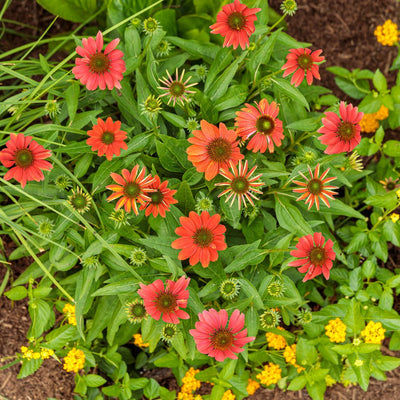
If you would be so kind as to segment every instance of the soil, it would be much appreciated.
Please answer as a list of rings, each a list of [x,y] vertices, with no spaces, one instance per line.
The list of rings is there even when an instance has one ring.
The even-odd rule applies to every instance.
[[[326,67],[336,65],[351,69],[357,68],[380,69],[388,79],[390,87],[395,80],[395,73],[388,71],[396,54],[396,49],[380,45],[373,34],[375,27],[390,18],[399,24],[400,4],[397,0],[319,0],[299,0],[297,15],[288,19],[288,33],[298,40],[313,43],[313,49],[322,49],[327,61],[321,67],[321,83],[342,100],[350,100],[336,87],[333,75],[326,71]],[[21,380],[16,379],[19,369],[18,364],[6,370],[0,370],[0,400],[43,400],[47,398],[62,400],[73,400],[74,375],[66,373],[55,360],[46,360],[44,366],[31,376]],[[31,41],[49,24],[53,17],[39,6],[35,0],[13,0],[3,18],[28,24],[33,28],[24,28],[7,22],[6,27],[17,31],[21,36],[16,36],[6,32],[1,39],[1,50],[5,51]],[[26,335],[30,322],[26,301],[12,302],[3,296],[0,299],[0,367],[11,361],[5,358],[14,355],[27,342]],[[383,382],[372,379],[367,393],[357,386],[345,388],[338,384],[327,390],[325,400],[377,400],[392,400],[400,397],[400,369],[387,373],[388,380]],[[293,392],[283,392],[277,389],[273,390],[260,389],[248,399],[257,400],[284,400],[311,399],[305,391]],[[170,370],[166,369],[150,370],[144,375],[154,378],[163,386],[171,390],[177,390],[178,386]],[[33,260],[24,258],[11,263],[12,278],[17,277]],[[59,19],[51,29],[50,34],[70,31],[76,25]],[[391,248],[391,256],[395,264],[400,265],[400,253],[398,248]],[[5,237],[7,256],[12,250],[14,245]],[[280,0],[269,0],[272,7],[279,12]],[[0,283],[4,278],[6,268],[0,263]],[[201,393],[209,392],[210,386],[203,384]],[[396,305],[400,305],[400,299],[396,297]],[[396,354],[386,350],[387,354],[400,356]],[[30,56],[38,56],[36,50]]]

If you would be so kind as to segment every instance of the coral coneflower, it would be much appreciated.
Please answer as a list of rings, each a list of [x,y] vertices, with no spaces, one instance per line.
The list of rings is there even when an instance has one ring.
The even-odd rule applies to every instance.
[[[298,49],[290,49],[287,57],[287,61],[281,69],[284,70],[283,77],[287,76],[294,72],[290,83],[297,87],[301,84],[305,76],[308,85],[311,85],[314,77],[320,80],[319,67],[316,63],[322,62],[325,58],[321,56],[322,50],[320,49],[313,52],[309,49],[305,48]]]
[[[255,152],[259,151],[263,153],[268,149],[270,153],[274,153],[274,145],[278,147],[281,146],[281,142],[284,137],[282,125],[282,121],[277,118],[279,112],[279,108],[275,102],[268,103],[267,99],[263,99],[257,104],[256,102],[256,107],[249,104],[244,104],[247,106],[236,113],[237,116],[235,120],[237,128],[237,134],[241,137],[245,139],[251,138],[246,148]]]
[[[261,174],[251,177],[257,167],[256,165],[248,172],[248,161],[246,160],[243,166],[241,161],[239,161],[238,170],[231,162],[230,165],[232,172],[226,171],[221,167],[220,174],[226,178],[228,182],[217,183],[216,186],[229,186],[217,196],[220,197],[226,194],[231,193],[226,197],[226,202],[232,198],[230,205],[231,207],[237,196],[238,200],[238,208],[241,209],[242,201],[244,206],[246,205],[246,198],[253,206],[254,204],[252,198],[259,200],[253,193],[263,194],[257,188],[265,184],[261,182],[255,182],[263,175]]]
[[[298,258],[287,265],[291,266],[298,267],[298,271],[306,274],[302,282],[312,279],[321,274],[327,279],[329,279],[329,274],[336,256],[336,255],[332,248],[334,243],[329,238],[325,243],[325,239],[321,233],[317,232],[316,233],[302,236],[296,246],[296,250],[290,252],[291,255]]]
[[[52,164],[44,159],[51,157],[51,152],[40,145],[30,136],[25,136],[21,133],[17,134],[11,133],[10,138],[6,143],[6,148],[0,151],[0,161],[6,168],[10,168],[3,178],[6,180],[11,180],[12,178],[21,183],[22,188],[24,188],[27,181],[39,181],[44,180],[43,170],[52,170]]]
[[[191,210],[188,217],[180,217],[181,226],[175,229],[175,233],[181,237],[172,242],[171,246],[175,249],[182,249],[178,256],[180,260],[189,259],[190,265],[196,265],[199,261],[203,267],[207,267],[210,261],[216,261],[218,258],[218,252],[227,248],[224,234],[226,230],[225,225],[219,224],[221,215],[217,214],[210,216],[208,212],[204,211],[199,215]]]
[[[347,107],[343,101],[341,101],[339,107],[340,117],[333,112],[325,112],[326,117],[322,119],[323,126],[317,132],[324,134],[318,138],[322,144],[329,146],[323,151],[327,154],[335,154],[343,152],[348,152],[352,150],[360,143],[361,139],[360,133],[361,129],[360,122],[363,116],[363,112],[358,112],[358,108],[350,104]]]
[[[85,143],[92,147],[92,151],[98,151],[98,156],[106,155],[107,160],[111,160],[114,155],[119,156],[122,149],[127,149],[128,147],[124,141],[127,136],[126,132],[120,130],[121,125],[120,121],[112,122],[114,121],[109,116],[105,122],[100,118],[97,119],[97,125],[94,125],[92,129],[87,132],[90,137]]]
[[[394,180],[392,177],[388,177],[390,178],[385,178],[384,180],[380,180],[379,183],[381,183],[385,190],[389,192],[390,191],[394,190],[400,187],[399,180],[398,178]]]
[[[176,69],[176,75],[174,79],[167,70],[168,79],[164,77],[159,80],[164,85],[157,88],[166,91],[158,97],[170,96],[169,97],[167,105],[172,101],[174,107],[176,102],[180,102],[183,106],[185,101],[188,101],[187,94],[194,93],[196,92],[187,89],[198,84],[194,83],[188,84],[188,83],[191,78],[191,76],[184,81],[183,81],[185,70],[183,70],[181,75],[179,78],[178,69]]]
[[[198,351],[203,354],[213,357],[218,361],[223,361],[227,358],[233,359],[237,359],[237,354],[244,351],[244,346],[255,339],[255,337],[247,337],[247,329],[243,329],[245,320],[244,314],[237,309],[234,310],[228,322],[228,312],[224,309],[218,311],[211,309],[198,313],[199,321],[195,323],[195,328],[189,331],[196,343]]]
[[[153,182],[148,186],[155,191],[148,194],[150,201],[141,206],[140,209],[141,210],[145,209],[145,215],[148,216],[152,214],[155,218],[159,213],[164,219],[166,215],[165,212],[170,210],[170,205],[179,202],[172,197],[178,191],[172,190],[167,187],[169,181],[160,182],[160,178],[156,175]]]
[[[329,168],[319,177],[320,164],[317,164],[314,174],[308,165],[308,170],[310,174],[310,178],[307,178],[303,173],[299,172],[299,173],[307,182],[292,181],[303,188],[293,189],[293,192],[303,194],[296,200],[298,201],[306,199],[305,203],[309,204],[308,209],[312,209],[311,208],[315,202],[317,210],[319,210],[320,200],[328,207],[330,207],[329,203],[328,198],[333,199],[333,195],[337,195],[338,194],[331,189],[338,189],[338,186],[325,185],[328,183],[336,179],[336,177],[325,178],[330,169]]]
[[[223,6],[221,11],[217,14],[217,22],[210,26],[211,32],[213,34],[219,34],[225,38],[224,40],[223,47],[228,47],[232,45],[235,50],[239,45],[244,50],[249,44],[249,38],[255,30],[254,23],[258,18],[254,15],[262,9],[260,8],[249,8],[238,0],[235,0],[234,2]]]
[[[116,193],[111,194],[107,199],[109,201],[120,198],[116,205],[116,210],[117,210],[124,206],[126,212],[130,212],[132,208],[134,212],[137,216],[138,214],[137,201],[142,205],[151,200],[148,196],[149,192],[153,192],[156,191],[149,186],[155,179],[150,175],[145,177],[146,169],[144,166],[138,174],[139,165],[135,165],[135,166],[130,173],[127,169],[122,169],[122,176],[115,173],[110,174],[112,178],[117,184],[108,185],[106,188],[111,190]]]
[[[166,280],[166,287],[164,287],[164,283],[159,279],[148,285],[140,284],[140,288],[138,291],[139,296],[143,299],[147,313],[154,319],[159,320],[162,315],[162,320],[167,323],[179,324],[179,319],[189,319],[189,314],[181,309],[187,307],[187,301],[189,297],[189,290],[187,289],[190,279],[183,276],[175,282],[170,280]]]
[[[240,152],[238,145],[237,136],[236,132],[232,130],[228,130],[223,123],[219,123],[219,128],[202,119],[201,123],[201,130],[197,130],[193,131],[194,137],[191,137],[187,140],[193,145],[187,148],[188,159],[196,168],[198,172],[205,172],[205,180],[212,180],[219,172],[220,168],[229,169],[229,162],[235,165],[244,157]]]
[[[99,87],[102,91],[107,88],[111,90],[115,87],[118,89],[122,88],[120,82],[126,69],[122,51],[116,49],[120,39],[113,39],[106,47],[103,54],[103,34],[99,31],[95,39],[92,37],[82,39],[82,46],[76,47],[76,52],[84,58],[76,58],[75,61],[76,66],[72,69],[75,78],[85,85],[88,90],[94,90]]]

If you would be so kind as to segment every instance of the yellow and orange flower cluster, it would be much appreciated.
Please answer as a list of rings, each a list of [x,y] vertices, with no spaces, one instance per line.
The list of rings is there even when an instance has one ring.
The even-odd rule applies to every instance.
[[[144,348],[149,347],[149,343],[145,343],[143,340],[142,335],[139,333],[133,335],[134,341],[134,345],[136,345],[138,347]]]
[[[382,105],[378,111],[374,113],[364,113],[364,114],[360,122],[361,130],[364,132],[368,133],[372,133],[376,131],[379,127],[379,121],[386,119],[389,115],[389,111],[388,108],[383,105]]]
[[[63,368],[64,369],[68,372],[74,372],[78,374],[79,370],[83,369],[85,362],[85,355],[83,351],[75,348],[74,348],[69,351],[67,355],[64,359],[64,363]]]
[[[266,334],[267,344],[268,342],[268,347],[271,347],[277,350],[281,350],[285,348],[287,345],[286,339],[281,335],[276,334],[271,332],[267,332]],[[276,328],[284,331],[284,328],[280,327]]]
[[[378,42],[385,46],[394,46],[399,40],[399,32],[397,24],[393,23],[390,19],[386,20],[384,24],[382,25],[377,26],[374,32],[374,34],[377,38]]]
[[[235,400],[236,398],[236,397],[232,392],[231,390],[226,390],[228,391],[225,391],[222,398],[220,399],[223,400]]]
[[[248,381],[248,383],[246,389],[249,395],[253,395],[260,386],[260,383],[256,381],[249,378]]]
[[[292,344],[291,346],[286,346],[286,347],[283,354],[284,357],[286,362],[292,365],[297,368],[297,372],[299,373],[305,369],[304,367],[299,366],[296,362],[296,344]]]
[[[36,351],[29,348],[25,346],[21,346],[22,357],[28,360],[36,359],[40,359],[44,360],[49,358],[54,355],[54,351],[52,349],[44,348],[40,348],[40,351]]]
[[[183,384],[181,390],[178,394],[177,399],[180,400],[200,400],[203,398],[199,395],[194,395],[194,392],[199,389],[201,385],[201,381],[195,378],[195,375],[201,371],[190,366],[190,369],[186,372],[184,377],[182,379]]]
[[[264,370],[256,376],[260,381],[264,385],[268,386],[272,384],[276,384],[281,378],[281,373],[282,371],[280,367],[276,364],[272,363],[268,363],[268,364],[264,366]]]
[[[385,337],[385,331],[386,331],[382,326],[381,322],[379,322],[375,323],[374,321],[370,321],[367,325],[363,331],[361,331],[361,336],[363,336],[365,341],[365,343],[380,344]]]
[[[326,334],[329,338],[330,342],[341,343],[345,341],[346,339],[346,330],[347,328],[345,324],[338,318],[337,318],[333,320],[330,320],[326,326],[325,325]]]
[[[64,313],[68,320],[68,323],[76,326],[77,324],[75,312],[75,305],[74,305],[67,303],[64,307],[62,311]]]

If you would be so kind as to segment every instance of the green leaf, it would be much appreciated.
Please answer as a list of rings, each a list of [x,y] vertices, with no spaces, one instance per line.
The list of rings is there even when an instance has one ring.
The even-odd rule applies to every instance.
[[[11,300],[16,301],[21,300],[26,297],[28,293],[27,289],[23,286],[17,286],[6,292],[3,294]]]
[[[174,172],[182,172],[185,170],[179,162],[176,155],[167,145],[162,143],[158,141],[156,141],[156,147],[158,156],[161,164],[167,171]]]
[[[72,82],[65,92],[65,97],[67,105],[68,113],[71,122],[74,120],[78,106],[80,90],[80,85],[76,82]]]
[[[379,300],[379,306],[382,310],[386,310],[390,311],[392,309],[394,300],[392,290],[391,288],[385,288],[385,289],[381,295],[380,299]]]
[[[297,391],[303,389],[307,382],[307,380],[305,376],[304,375],[300,375],[300,376],[295,377],[291,382],[288,387],[288,390],[295,391]]]
[[[264,305],[262,300],[257,290],[252,283],[247,280],[248,279],[240,278],[239,281],[241,285],[241,288],[248,298],[252,298],[252,301],[256,309],[259,310],[264,308]]]
[[[309,343],[306,339],[300,338],[298,341],[296,348],[296,357],[300,365],[312,365],[317,359],[318,358],[318,354],[314,345],[309,344]]]
[[[161,253],[169,256],[174,259],[176,259],[179,251],[172,248],[171,244],[176,238],[167,237],[163,236],[164,237],[156,236],[149,236],[146,238],[138,239],[142,244],[146,246],[154,249]]]
[[[68,324],[52,330],[46,337],[46,345],[53,350],[57,350],[65,347],[67,343],[72,342],[79,338],[79,334],[77,330],[76,326]]]
[[[234,260],[230,263],[229,263],[225,269],[225,272],[230,273],[239,271],[245,268],[249,265],[254,265],[258,264],[262,262],[266,256],[266,252],[258,248],[261,241],[260,239],[250,244],[243,245],[233,246],[229,248],[229,254],[234,254]]]
[[[39,369],[43,362],[43,360],[41,359],[34,359],[28,360],[24,359],[21,366],[20,370],[18,374],[17,379],[22,379],[30,375],[31,375]]]
[[[388,209],[394,209],[397,203],[397,197],[395,193],[393,192],[389,192],[382,195],[377,195],[369,196],[365,201],[366,204]]]
[[[220,205],[221,209],[224,214],[226,220],[232,227],[236,229],[240,228],[240,222],[241,211],[238,207],[236,202],[230,206],[230,201],[226,203],[226,199],[224,196],[220,198]]]
[[[29,312],[32,322],[27,336],[37,338],[47,329],[54,323],[55,316],[49,304],[45,301],[40,299],[33,300],[29,304]]]
[[[93,374],[89,374],[84,377],[84,378],[88,387],[98,387],[106,383],[108,381],[102,377],[98,375]]]
[[[383,92],[387,90],[387,82],[385,76],[381,73],[379,69],[377,69],[373,77],[373,83],[375,87],[379,92]]]
[[[400,157],[400,142],[396,140],[389,140],[383,144],[383,153],[388,156],[391,157]]]
[[[307,118],[309,119],[305,119],[293,122],[285,127],[288,129],[292,129],[300,131],[315,131],[319,125],[315,118]]]
[[[60,17],[65,20],[75,22],[83,22],[87,19],[89,15],[93,15],[97,10],[97,0],[64,0],[60,1],[48,0],[37,0],[38,3],[44,8],[51,13]]]
[[[92,162],[93,156],[92,152],[91,154],[85,154],[81,156],[75,166],[74,170],[74,174],[78,179],[84,176],[88,170]]]
[[[279,78],[271,78],[271,81],[276,84],[277,87],[280,91],[291,99],[294,100],[302,105],[308,110],[309,110],[309,105],[303,94],[300,91],[300,90],[291,85],[289,82],[283,79]]]
[[[185,181],[183,180],[180,185],[178,189],[178,190],[174,196],[177,201],[178,201],[177,206],[182,212],[185,215],[189,215],[190,211],[194,210],[195,206],[195,202],[189,184]]]
[[[354,335],[358,335],[364,327],[364,319],[361,313],[361,307],[360,303],[353,298],[350,302],[347,313],[343,319],[343,321],[346,325],[348,329],[348,333]]]

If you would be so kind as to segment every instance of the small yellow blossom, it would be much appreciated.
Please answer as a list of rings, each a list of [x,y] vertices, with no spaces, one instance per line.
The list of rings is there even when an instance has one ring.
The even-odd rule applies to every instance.
[[[41,358],[41,354],[38,352],[33,352],[32,357],[34,359],[39,359]]]
[[[73,349],[69,351],[67,355],[64,359],[64,364],[63,369],[64,369],[68,372],[74,372],[78,374],[79,370],[83,369],[85,362],[85,356],[84,352],[78,349],[74,348]]]
[[[361,367],[364,363],[364,361],[360,359],[356,359],[354,363],[355,366],[357,367]]]
[[[134,345],[136,345],[138,347],[144,348],[149,347],[149,343],[147,343],[143,342],[143,339],[141,334],[139,333],[133,335],[134,341]]]
[[[286,346],[286,347],[283,354],[284,357],[286,362],[292,365],[297,368],[297,372],[299,373],[305,369],[304,367],[299,366],[296,362],[296,344],[292,344],[291,346]]]
[[[235,400],[236,398],[236,397],[232,392],[231,390],[226,390],[228,391],[225,391],[222,398],[220,399],[223,400]]]
[[[396,213],[392,213],[391,215],[390,213],[390,219],[391,219],[393,223],[395,223],[399,220],[400,216],[400,215]]]
[[[374,321],[370,321],[367,325],[363,331],[361,331],[361,337],[362,335],[365,339],[365,343],[381,344],[381,342],[385,337],[385,331],[386,331],[382,326],[381,322],[379,322],[375,323]]]
[[[364,132],[368,133],[372,133],[376,131],[379,127],[379,123],[377,119],[376,118],[375,113],[367,114],[369,113],[364,113],[364,114],[360,122],[361,131]]]
[[[327,387],[330,387],[334,385],[337,381],[332,377],[329,374],[325,376],[325,382]]]
[[[380,108],[375,114],[375,118],[378,120],[383,120],[387,118],[388,118],[389,114],[389,109],[383,105],[382,104]]]
[[[266,334],[266,338],[268,343],[268,347],[271,347],[277,350],[279,350],[284,349],[287,345],[286,339],[281,335],[276,334],[271,332],[267,332]],[[277,329],[285,331],[285,329],[281,327],[278,327]]]
[[[29,349],[25,346],[21,346],[21,348],[20,348],[22,353],[26,353],[28,350]]]
[[[336,320],[330,320],[326,326],[325,325],[326,334],[329,338],[330,342],[343,343],[346,339],[346,330],[347,328],[345,324],[338,318],[334,319]]]
[[[191,366],[190,368],[182,379],[183,384],[181,388],[181,392],[186,393],[192,393],[199,389],[201,385],[201,381],[196,379],[195,375],[201,371],[199,369],[195,369]]]
[[[260,383],[256,381],[249,378],[248,381],[248,383],[246,389],[249,395],[253,395],[260,386]]]
[[[64,307],[62,311],[66,316],[68,320],[68,323],[72,325],[77,325],[75,311],[75,305],[74,305],[67,303]]]
[[[390,19],[386,20],[384,24],[382,25],[377,26],[374,32],[374,34],[377,38],[378,42],[385,46],[392,46],[396,44],[398,42],[399,38],[399,33],[397,24],[393,23]]]
[[[40,357],[44,360],[49,358],[54,355],[54,351],[52,349],[42,348],[41,347],[40,353]]]
[[[276,364],[272,363],[268,363],[268,364],[264,366],[264,370],[256,376],[260,381],[263,384],[267,386],[277,383],[281,378],[281,373],[282,371],[280,367]]]

